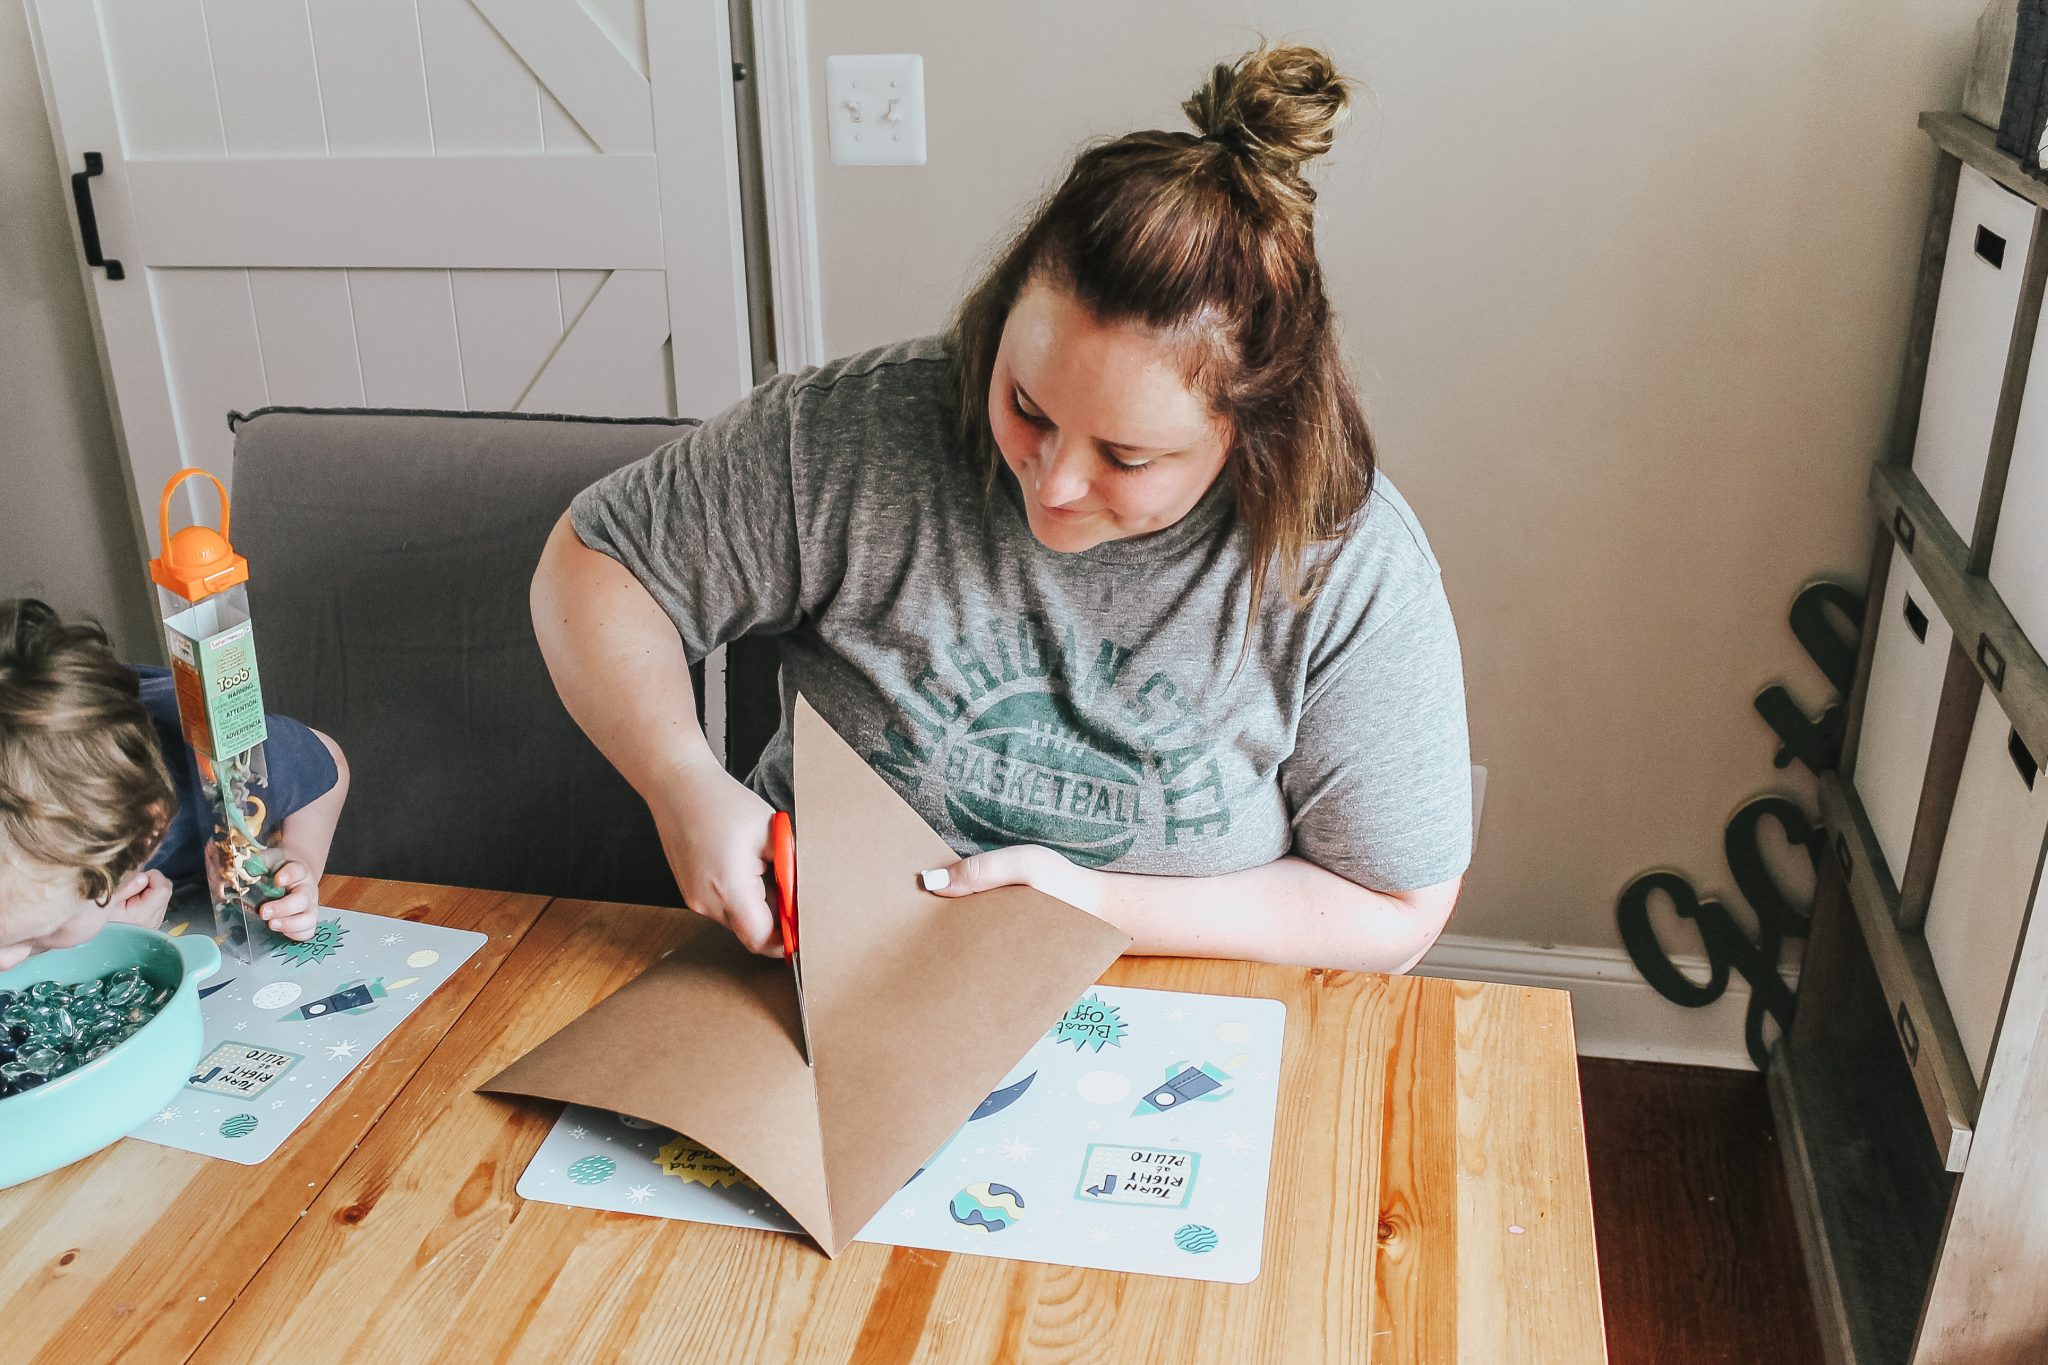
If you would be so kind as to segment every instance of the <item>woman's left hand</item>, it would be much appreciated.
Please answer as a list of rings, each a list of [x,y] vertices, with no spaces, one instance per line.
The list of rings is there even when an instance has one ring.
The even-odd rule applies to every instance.
[[[919,874],[924,889],[942,897],[955,898],[1003,886],[1028,886],[1092,914],[1101,915],[1104,897],[1104,874],[1074,864],[1053,849],[1036,845],[1020,845],[977,854]]]

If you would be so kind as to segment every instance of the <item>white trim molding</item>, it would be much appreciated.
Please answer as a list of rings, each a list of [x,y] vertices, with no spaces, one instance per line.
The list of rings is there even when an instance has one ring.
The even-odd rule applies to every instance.
[[[752,6],[770,273],[778,371],[791,374],[825,361],[815,199],[806,0],[756,0]]]
[[[1743,1038],[1750,993],[1746,981],[1732,974],[1726,992],[1714,1004],[1694,1010],[1664,999],[1640,975],[1624,950],[1573,946],[1546,946],[1514,941],[1444,935],[1414,970],[1419,975],[1569,990],[1579,1055],[1737,1069],[1754,1069]],[[1701,958],[1672,958],[1673,965],[1695,981],[1708,979],[1708,964]],[[1796,988],[1796,972],[1787,972],[1788,983]]]

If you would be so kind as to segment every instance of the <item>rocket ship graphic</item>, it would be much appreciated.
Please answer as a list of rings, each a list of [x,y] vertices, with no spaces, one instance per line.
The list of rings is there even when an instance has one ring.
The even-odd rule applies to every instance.
[[[1147,1093],[1132,1112],[1134,1116],[1162,1113],[1194,1101],[1217,1102],[1233,1092],[1227,1085],[1233,1071],[1247,1059],[1243,1054],[1220,1064],[1179,1061],[1167,1067],[1165,1081]]]
[[[377,1009],[377,1002],[385,998],[390,990],[410,984],[418,978],[407,978],[388,987],[381,977],[365,981],[351,982],[331,994],[309,1002],[280,1016],[280,1021],[307,1021],[337,1014],[359,1015]]]

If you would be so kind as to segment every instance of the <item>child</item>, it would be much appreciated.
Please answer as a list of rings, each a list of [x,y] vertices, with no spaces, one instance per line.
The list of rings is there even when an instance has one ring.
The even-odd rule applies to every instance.
[[[51,607],[33,598],[0,602],[0,971],[36,952],[85,942],[110,920],[153,927],[162,922],[174,885],[203,884],[211,818],[194,755],[183,739],[171,674],[162,668],[123,665],[97,626],[65,623]],[[265,749],[269,781],[258,789],[271,823],[282,822],[271,848],[276,882],[287,894],[260,907],[266,924],[288,937],[304,941],[316,928],[318,888],[348,784],[346,760],[332,738],[284,717],[268,716]]]

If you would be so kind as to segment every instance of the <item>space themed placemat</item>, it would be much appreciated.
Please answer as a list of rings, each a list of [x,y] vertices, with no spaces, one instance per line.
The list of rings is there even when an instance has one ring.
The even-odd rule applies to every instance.
[[[199,991],[206,1049],[185,1088],[130,1136],[247,1165],[264,1161],[392,1031],[486,942],[485,934],[323,907],[314,937],[302,944],[271,933],[253,965],[224,954],[220,972]],[[210,932],[211,910],[174,907],[163,928],[171,934]]]
[[[1097,986],[1073,1006],[860,1234],[859,1241],[1241,1284],[1256,1278],[1260,1263],[1285,1014],[1280,1001]],[[628,1116],[569,1105],[516,1185],[520,1196],[544,1202],[794,1233],[798,1226],[739,1170],[686,1138]]]

